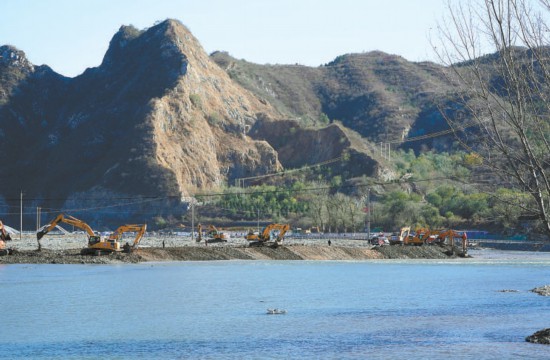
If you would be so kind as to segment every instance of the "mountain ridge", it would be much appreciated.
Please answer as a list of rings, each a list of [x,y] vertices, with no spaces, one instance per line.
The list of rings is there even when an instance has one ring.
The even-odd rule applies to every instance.
[[[317,68],[294,65],[263,66],[236,60],[221,51],[207,55],[199,42],[181,22],[170,19],[144,30],[124,25],[114,34],[101,64],[73,78],[64,77],[46,66],[34,66],[14,47],[0,46],[0,52],[8,55],[0,61],[0,159],[4,165],[0,195],[0,205],[15,210],[20,191],[24,189],[32,206],[60,209],[98,208],[110,200],[123,198],[145,200],[137,206],[122,209],[114,215],[105,210],[93,212],[95,220],[100,221],[108,214],[118,220],[140,219],[154,213],[182,214],[186,211],[182,205],[194,192],[216,190],[240,178],[275,173],[286,168],[297,168],[339,157],[348,161],[332,165],[332,171],[345,177],[377,176],[384,171],[382,159],[374,153],[376,143],[421,132],[428,126],[442,126],[442,119],[433,103],[434,95],[429,86],[440,86],[446,91],[452,88],[443,79],[442,68],[432,64],[415,64],[397,56],[380,53],[345,55]],[[424,128],[416,128],[421,113],[430,120]],[[145,199],[151,198],[162,198],[155,206]]]

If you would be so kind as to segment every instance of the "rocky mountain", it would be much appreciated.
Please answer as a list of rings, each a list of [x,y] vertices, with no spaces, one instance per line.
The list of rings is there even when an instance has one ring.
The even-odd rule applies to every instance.
[[[285,106],[295,106],[291,101],[277,102],[274,96],[251,90],[235,79],[230,71],[219,66],[220,60],[206,54],[197,39],[178,21],[167,20],[144,31],[124,25],[113,37],[101,65],[73,78],[62,77],[47,66],[35,66],[26,59],[23,52],[11,46],[0,46],[0,158],[3,168],[0,177],[0,204],[5,222],[17,221],[21,192],[25,200],[25,219],[35,219],[35,208],[42,207],[43,222],[61,209],[71,210],[73,215],[86,212],[86,220],[100,223],[106,218],[116,221],[136,221],[158,215],[185,213],[185,198],[198,191],[212,191],[239,178],[272,173],[284,168],[291,168],[324,161],[347,154],[348,158],[360,162],[362,166],[342,165],[339,170],[350,176],[372,175],[381,169],[365,142],[355,140],[345,126],[324,124],[314,129],[305,127],[303,123],[282,120],[299,111],[286,111]],[[311,96],[305,112],[313,114],[324,100]],[[292,84],[288,84],[287,100],[292,98]],[[344,125],[354,122],[342,118]]]
[[[252,92],[264,98],[286,117],[294,119],[304,126],[321,126],[334,120],[340,120],[344,126],[357,132],[366,140],[374,143],[391,142],[394,146],[403,148],[448,150],[453,140],[449,137],[441,137],[419,142],[400,142],[404,140],[446,129],[447,125],[441,114],[439,107],[451,109],[455,106],[451,95],[458,89],[449,80],[448,69],[433,63],[416,63],[410,62],[399,56],[376,52],[343,55],[326,65],[314,68],[298,65],[259,65],[236,59],[223,52],[215,52],[211,57],[237,82]]]

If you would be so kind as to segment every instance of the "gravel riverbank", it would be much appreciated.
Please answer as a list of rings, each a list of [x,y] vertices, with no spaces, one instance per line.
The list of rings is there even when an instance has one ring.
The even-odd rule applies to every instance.
[[[374,247],[364,241],[343,239],[333,239],[330,246],[324,241],[312,239],[285,239],[284,244],[276,248],[267,246],[249,247],[245,239],[232,239],[226,243],[207,244],[197,243],[190,238],[178,237],[159,237],[149,236],[140,241],[141,248],[130,254],[120,253],[98,256],[80,255],[80,251],[85,245],[85,234],[79,237],[71,236],[57,236],[41,241],[42,251],[37,251],[38,246],[36,239],[29,236],[19,241],[15,240],[7,245],[14,248],[13,254],[0,257],[0,264],[33,263],[88,264],[133,263],[152,261],[193,261],[216,260],[351,260],[420,258],[427,259],[443,259],[458,256],[448,248],[435,246],[390,246]]]

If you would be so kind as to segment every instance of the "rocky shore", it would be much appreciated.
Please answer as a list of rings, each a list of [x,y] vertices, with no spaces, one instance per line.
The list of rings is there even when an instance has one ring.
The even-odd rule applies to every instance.
[[[531,335],[525,338],[527,342],[550,345],[550,327],[542,330],[538,331]],[[550,296],[550,285],[546,285],[544,286],[538,287],[531,290],[533,292],[538,294],[542,296]]]

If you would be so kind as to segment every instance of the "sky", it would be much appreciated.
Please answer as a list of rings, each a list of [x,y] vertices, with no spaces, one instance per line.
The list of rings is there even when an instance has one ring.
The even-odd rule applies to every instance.
[[[132,25],[142,30],[168,18],[177,19],[187,26],[208,53],[218,50],[227,52],[234,57],[261,64],[297,64],[317,66],[330,62],[339,55],[377,50],[401,56],[410,61],[436,60],[429,38],[445,14],[445,0],[226,0],[0,0],[0,45],[12,45],[25,52],[28,59],[35,65],[45,64],[62,75],[73,77],[82,73],[86,68],[99,66],[108,47],[110,40],[122,25]]]

